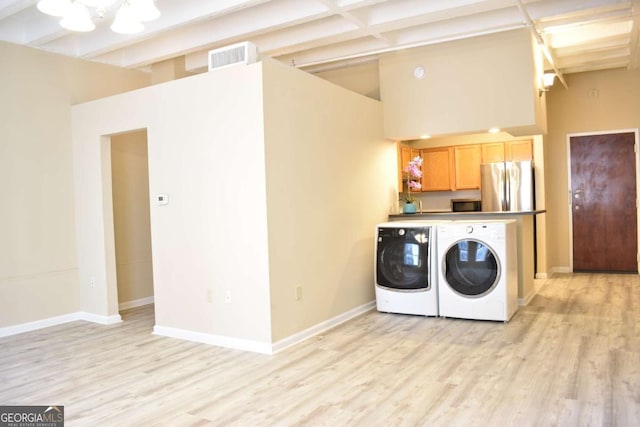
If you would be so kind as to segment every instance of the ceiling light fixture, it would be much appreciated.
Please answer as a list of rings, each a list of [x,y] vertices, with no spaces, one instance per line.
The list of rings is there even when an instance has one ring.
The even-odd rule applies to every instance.
[[[95,29],[95,25],[91,19],[89,9],[83,4],[79,2],[73,2],[67,8],[60,22],[62,27],[72,31],[85,32],[93,31]]]
[[[65,28],[74,31],[87,32],[95,29],[95,24],[91,18],[90,8],[95,8],[95,15],[102,19],[107,9],[114,5],[119,0],[39,0],[36,7],[42,12],[52,16],[61,17],[60,25]],[[154,0],[121,0],[114,20],[110,28],[115,32],[121,34],[131,34],[138,33],[144,30],[143,22],[155,20],[160,16],[160,12],[155,5]]]
[[[556,74],[552,72],[548,72],[543,74],[542,79],[542,86],[539,90],[539,96],[541,97],[543,93],[549,91],[549,89],[553,86],[555,77],[556,77]]]
[[[144,30],[144,26],[135,13],[135,11],[128,2],[123,2],[122,6],[118,10],[114,20],[110,28],[113,31],[120,34],[133,34],[138,33]]]

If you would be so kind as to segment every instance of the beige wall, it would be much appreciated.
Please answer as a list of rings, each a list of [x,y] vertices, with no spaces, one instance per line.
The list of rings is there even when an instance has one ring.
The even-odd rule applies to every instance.
[[[186,71],[185,66],[185,56],[169,59],[151,65],[151,80],[152,84],[157,84],[190,76],[196,74]]]
[[[168,206],[151,205],[151,232],[157,332],[205,340],[268,352],[271,343],[368,303],[373,299],[373,226],[386,218],[395,195],[395,145],[382,139],[381,107],[378,103],[277,62],[266,61],[258,64],[232,67],[73,107],[73,129],[79,273],[81,284],[95,276],[96,287],[81,286],[81,303],[85,311],[107,316],[116,314],[115,277],[109,136],[135,129],[147,129],[151,197],[161,193],[169,196]],[[295,303],[293,283],[303,285],[303,299]]]
[[[381,99],[384,104],[385,135],[389,138],[403,140],[419,138],[422,134],[439,135],[482,132],[494,127],[500,128],[514,135],[529,135],[545,132],[541,105],[542,101],[538,95],[538,74],[540,53],[533,44],[529,30],[522,29],[485,36],[387,53],[381,56],[379,62]],[[424,67],[425,73],[424,78],[416,79],[413,74],[416,66]]]
[[[373,99],[380,100],[380,85],[378,65],[378,61],[346,66],[342,68],[332,69],[311,73],[316,76],[355,92]]]
[[[374,228],[376,223],[385,221],[397,198],[396,148],[394,143],[383,139],[381,104],[310,75],[273,62],[265,62],[265,122],[270,281],[273,341],[277,341],[370,302],[374,300],[373,273]],[[296,302],[294,289],[302,287],[302,298]]]
[[[548,263],[552,269],[561,271],[568,270],[570,265],[569,234],[569,220],[567,135],[573,133],[581,133],[640,128],[640,70],[615,69],[611,70],[572,74],[565,76],[569,89],[556,84],[547,94],[548,118],[548,133],[545,139],[545,159],[547,182],[547,239]],[[597,91],[597,96],[589,96],[593,90]]]
[[[153,294],[152,260],[150,226],[150,207],[147,138],[146,131],[138,131],[114,136],[111,139],[112,186],[117,278],[118,301],[120,305],[140,305],[140,300],[148,300]]]
[[[151,203],[151,224],[156,330],[186,331],[209,336],[229,337],[260,343],[270,342],[270,331],[262,111],[262,87],[261,64],[228,68],[166,83],[73,107],[73,129],[79,272],[82,284],[92,276],[96,277],[96,288],[82,286],[81,298],[84,310],[109,316],[118,311],[115,296],[115,266],[110,198],[110,165],[107,139],[100,136],[147,128],[150,192],[152,198],[159,194],[168,194],[169,204],[162,206]]]
[[[3,199],[0,214],[0,321],[0,327],[30,322],[80,311],[75,243],[73,192],[73,176],[70,109],[73,104],[149,85],[149,76],[143,73],[80,60],[71,59],[33,49],[0,42],[0,134],[0,193]]]

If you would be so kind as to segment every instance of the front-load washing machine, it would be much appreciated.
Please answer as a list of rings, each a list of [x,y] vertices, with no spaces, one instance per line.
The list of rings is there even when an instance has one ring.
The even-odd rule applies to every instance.
[[[376,301],[378,311],[393,313],[433,316],[438,316],[436,241],[436,228],[437,224],[425,221],[410,221],[406,222],[389,222],[376,225],[374,273]]]
[[[516,224],[515,220],[497,220],[482,222],[455,221],[438,226],[438,259],[440,263],[438,275],[439,312],[441,316],[459,318],[483,320],[508,321],[516,311],[518,306],[518,290]]]

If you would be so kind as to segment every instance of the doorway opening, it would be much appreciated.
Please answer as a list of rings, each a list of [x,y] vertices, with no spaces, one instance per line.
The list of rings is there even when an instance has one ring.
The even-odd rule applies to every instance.
[[[572,270],[586,272],[605,272],[638,273],[638,206],[637,202],[638,176],[638,155],[636,147],[638,140],[638,130],[602,133],[568,135],[569,164],[570,230],[571,238]]]
[[[143,129],[111,136],[110,146],[114,236],[118,303],[119,313],[139,308],[152,316],[154,311],[148,306],[154,303],[153,273],[152,264],[149,182],[147,130]],[[126,314],[122,319],[127,320]]]

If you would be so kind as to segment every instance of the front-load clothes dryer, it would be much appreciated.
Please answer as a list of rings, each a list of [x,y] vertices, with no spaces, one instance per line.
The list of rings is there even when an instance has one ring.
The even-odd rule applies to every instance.
[[[423,221],[409,222],[390,222],[376,225],[376,237],[374,269],[376,302],[378,311],[393,313],[433,316],[438,316],[438,310],[436,262],[436,224]]]
[[[438,275],[439,312],[442,317],[502,321],[507,322],[518,309],[517,249],[515,220],[481,222],[455,221],[438,226],[438,259],[440,263]]]

